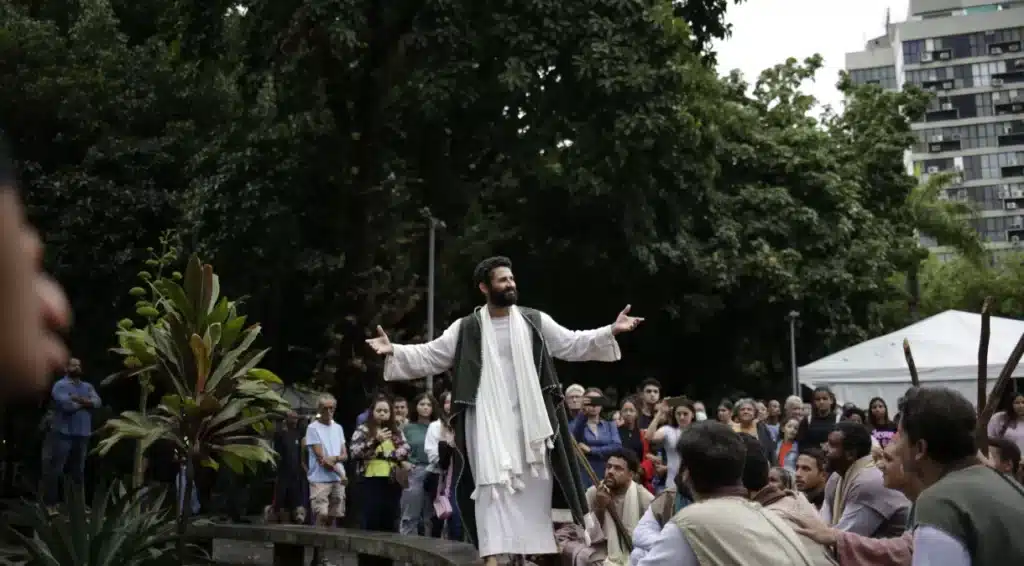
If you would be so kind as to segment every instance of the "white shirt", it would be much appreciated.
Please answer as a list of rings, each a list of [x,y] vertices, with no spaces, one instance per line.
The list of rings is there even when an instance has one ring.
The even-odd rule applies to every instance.
[[[633,544],[634,548],[630,555],[630,566],[636,566],[640,560],[644,558],[648,552],[660,538],[662,527],[659,523],[652,509],[648,508],[634,529],[633,534]]]
[[[439,445],[441,441],[441,420],[435,420],[429,424],[425,434],[424,449],[428,458],[427,472],[440,473],[439,462]]]
[[[970,555],[961,542],[937,528],[923,525],[914,529],[912,566],[971,566],[972,562]]]
[[[662,530],[658,539],[643,558],[638,562],[638,566],[701,566],[695,554],[682,531],[674,523],[668,522]]]
[[[317,461],[316,455],[311,448],[316,445],[320,445],[324,457],[340,456],[345,445],[345,434],[342,426],[333,421],[326,425],[318,421],[314,421],[308,425],[306,433],[306,444],[309,449],[308,462],[308,482],[313,483],[329,483],[338,482],[346,475],[342,464],[336,464],[334,472],[329,471]]]

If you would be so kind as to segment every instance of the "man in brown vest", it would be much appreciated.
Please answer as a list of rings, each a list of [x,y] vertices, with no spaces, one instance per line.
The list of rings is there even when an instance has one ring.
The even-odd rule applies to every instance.
[[[456,451],[453,461],[457,483],[453,485],[466,538],[477,546],[489,566],[496,564],[498,555],[530,555],[557,553],[551,513],[555,483],[577,523],[581,523],[587,510],[575,450],[571,443],[561,383],[557,380],[553,360],[616,362],[621,356],[615,335],[635,329],[644,319],[630,316],[628,305],[610,325],[587,331],[570,331],[539,310],[518,307],[517,286],[508,257],[492,257],[480,263],[474,273],[476,285],[488,304],[452,324],[440,337],[424,345],[393,345],[380,327],[376,338],[366,341],[377,354],[386,356],[384,380],[411,380],[452,370],[452,426],[455,431]]]

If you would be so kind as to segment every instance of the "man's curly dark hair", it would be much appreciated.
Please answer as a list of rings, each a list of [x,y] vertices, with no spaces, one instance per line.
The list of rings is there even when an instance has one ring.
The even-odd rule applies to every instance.
[[[474,270],[474,283],[478,284],[482,283],[489,286],[493,270],[503,267],[511,269],[512,265],[511,261],[508,257],[502,256],[494,256],[483,260],[478,264]]]

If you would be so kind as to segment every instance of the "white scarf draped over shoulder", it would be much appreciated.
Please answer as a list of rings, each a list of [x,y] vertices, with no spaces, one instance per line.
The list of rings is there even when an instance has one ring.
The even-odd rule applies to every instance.
[[[515,305],[509,311],[509,328],[514,376],[504,375],[496,336],[488,308],[478,309],[481,324],[482,366],[477,398],[475,419],[476,439],[476,467],[474,475],[477,486],[471,497],[475,500],[480,489],[490,487],[494,497],[499,497],[502,492],[513,493],[523,488],[522,474],[529,473],[534,477],[548,477],[547,450],[552,447],[553,432],[544,402],[534,355],[530,323]],[[515,422],[515,416],[510,407],[510,399],[518,399],[521,422]],[[519,450],[521,444],[526,450]]]

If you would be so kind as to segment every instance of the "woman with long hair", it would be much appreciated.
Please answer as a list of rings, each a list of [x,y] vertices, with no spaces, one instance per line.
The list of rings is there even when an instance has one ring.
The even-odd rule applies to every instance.
[[[461,524],[455,493],[449,488],[455,479],[449,477],[453,472],[451,465],[452,456],[455,449],[455,440],[454,431],[450,425],[452,393],[446,390],[440,397],[440,406],[439,417],[428,426],[424,447],[429,461],[439,472],[436,491],[430,495],[427,504],[433,508],[438,498],[446,499],[451,512],[448,517],[433,517],[430,535],[438,539],[443,535],[450,540],[460,540],[462,535]]]
[[[618,429],[614,422],[601,418],[601,411],[606,403],[602,390],[595,388],[590,388],[585,392],[583,405],[584,419],[576,419],[573,434],[581,451],[585,454],[588,463],[598,478],[604,477],[606,455],[614,450],[621,448],[622,444]],[[581,470],[581,478],[584,488],[590,487],[593,483],[589,474],[586,470]]]
[[[693,421],[696,412],[692,401],[684,397],[666,399],[665,403],[661,404],[658,411],[647,430],[646,436],[651,446],[661,446],[664,450],[667,468],[665,478],[667,483],[674,480],[681,467],[681,457],[678,451],[677,446],[683,432]]]
[[[360,486],[364,529],[372,531],[394,532],[399,517],[399,505],[402,489],[399,480],[400,468],[409,469],[408,459],[410,448],[396,422],[391,402],[387,399],[377,399],[371,409],[369,419],[355,430],[351,442],[351,454],[356,463],[356,473],[360,480]],[[360,556],[360,563],[383,563],[391,560],[379,560],[366,556]]]
[[[640,483],[653,493],[650,483],[653,476],[653,462],[646,457],[649,450],[649,446],[646,440],[646,431],[640,428],[639,421],[638,399],[628,396],[622,403],[618,412],[622,423],[618,427],[619,434],[623,447],[629,449],[635,453],[639,459],[641,464]]]
[[[799,446],[796,439],[799,428],[799,420],[795,418],[789,418],[781,428],[780,439],[777,446],[772,464],[795,472],[799,453]]]
[[[1013,441],[1024,453],[1024,426],[1020,426],[1024,423],[1024,393],[1013,391],[1001,397],[998,410],[989,421],[987,429],[989,438],[1006,438]]]
[[[734,407],[731,401],[727,399],[722,399],[717,407],[716,415],[716,419],[720,422],[727,425],[732,426],[734,417]]]
[[[425,450],[426,435],[430,424],[434,421],[437,403],[429,393],[424,392],[416,396],[413,401],[414,413],[402,429],[403,433],[410,448],[409,462],[414,467],[410,470],[408,486],[403,490],[400,503],[401,511],[400,534],[407,535],[430,534],[430,520],[433,515],[431,498],[437,486],[438,472],[436,466],[432,466]]]
[[[884,449],[893,439],[897,431],[897,425],[889,414],[887,404],[881,397],[873,397],[868,404],[867,420],[866,424],[879,445]]]

